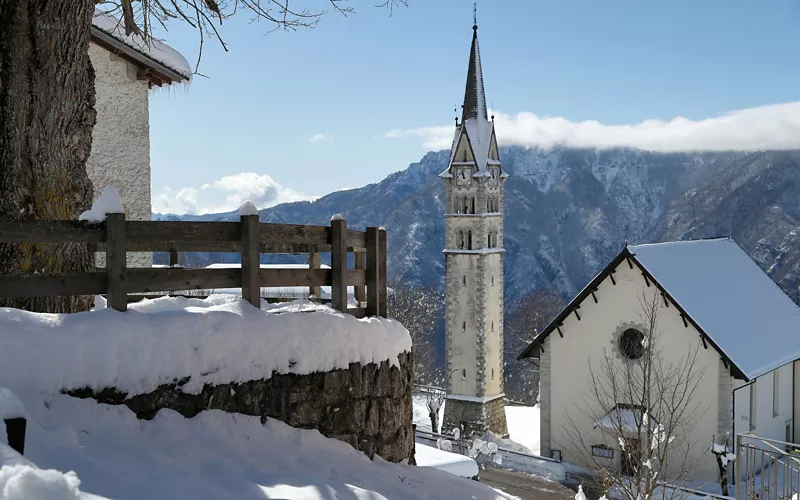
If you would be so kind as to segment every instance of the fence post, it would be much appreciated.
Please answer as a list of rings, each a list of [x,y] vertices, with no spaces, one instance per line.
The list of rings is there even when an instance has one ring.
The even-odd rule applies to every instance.
[[[362,270],[366,269],[366,256],[364,252],[354,252],[354,268],[358,270]],[[358,303],[360,308],[362,307],[362,303],[366,301],[366,286],[354,286],[354,293],[355,299]]]
[[[380,268],[379,270],[380,262],[379,256],[380,240],[379,231],[377,227],[366,227],[366,255],[367,293],[366,316],[379,316],[379,308],[380,294],[379,290]]]
[[[736,434],[735,438],[736,454],[736,458],[734,466],[735,471],[734,478],[734,484],[736,488],[736,498],[741,500],[742,490],[741,486],[742,470],[743,465],[742,462],[743,458],[742,453],[742,438],[740,434]]]
[[[107,287],[107,306],[122,312],[127,311],[127,293],[125,285],[126,271],[126,246],[125,213],[111,213],[106,215],[106,257]]]
[[[242,297],[256,307],[260,308],[260,233],[259,219],[258,215],[245,215],[240,217],[241,223],[241,244]]]
[[[321,269],[321,259],[320,253],[314,252],[309,253],[309,257],[308,261],[309,265],[309,269]],[[321,298],[321,286],[309,286],[309,296],[313,296],[318,299]]]
[[[379,301],[378,316],[387,317],[388,315],[387,304],[388,296],[387,273],[387,233],[385,228],[379,228],[380,240],[380,248],[379,283],[379,290],[380,296]]]
[[[332,237],[331,252],[332,285],[331,290],[332,308],[346,313],[348,300],[347,291],[347,223],[338,213],[332,217],[331,222]]]
[[[179,264],[179,256],[178,252],[175,248],[171,248],[169,252],[169,267],[173,267]]]

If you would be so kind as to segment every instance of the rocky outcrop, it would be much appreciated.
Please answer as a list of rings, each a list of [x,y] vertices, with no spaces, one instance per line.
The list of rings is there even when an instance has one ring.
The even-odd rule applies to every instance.
[[[213,386],[207,385],[197,394],[184,393],[180,388],[189,382],[188,378],[164,385],[149,394],[129,395],[113,388],[99,389],[85,388],[63,392],[74,397],[94,399],[101,403],[127,406],[141,419],[152,419],[160,409],[171,409],[190,419],[203,410],[215,409],[261,417],[263,423],[267,417],[278,419],[294,427],[320,430],[323,435],[344,441],[371,457],[376,454],[388,461],[396,462],[413,457],[414,437],[412,426],[412,364],[411,353],[399,354],[399,366],[392,366],[387,362],[366,364],[352,363],[348,369],[302,375],[290,374],[275,374],[267,379]]]

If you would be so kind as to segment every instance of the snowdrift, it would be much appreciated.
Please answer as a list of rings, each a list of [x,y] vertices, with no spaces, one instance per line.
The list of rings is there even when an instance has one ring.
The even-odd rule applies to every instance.
[[[465,479],[431,468],[388,463],[378,458],[373,461],[343,442],[325,438],[316,431],[296,429],[270,418],[263,425],[258,418],[210,410],[188,420],[170,410],[161,410],[152,421],[140,421],[127,407],[106,405],[56,394],[41,401],[38,396],[20,395],[30,419],[25,460],[0,443],[0,500],[64,500],[114,498],[145,500],[179,499],[216,500],[221,498],[252,499],[341,499],[366,500],[479,499],[496,500],[512,498],[477,482]]]

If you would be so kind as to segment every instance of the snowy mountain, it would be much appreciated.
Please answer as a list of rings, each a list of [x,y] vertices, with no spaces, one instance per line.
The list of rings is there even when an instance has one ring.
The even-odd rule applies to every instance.
[[[594,150],[576,149],[541,150],[533,148],[509,147],[500,150],[503,167],[511,176],[506,183],[505,231],[507,299],[512,300],[528,290],[549,286],[568,296],[577,292],[628,242],[637,243],[731,235],[796,301],[800,298],[800,151],[737,153],[654,153],[631,149]],[[386,226],[389,236],[389,277],[418,283],[441,284],[444,273],[442,249],[444,240],[443,189],[438,173],[445,169],[449,158],[447,150],[427,153],[420,161],[378,183],[351,190],[335,192],[312,202],[287,203],[260,211],[262,222],[327,224],[332,213],[342,213],[350,225],[362,228],[368,225]],[[191,254],[189,264],[201,265],[238,256],[215,254]],[[235,214],[221,214],[203,219],[235,220]]]

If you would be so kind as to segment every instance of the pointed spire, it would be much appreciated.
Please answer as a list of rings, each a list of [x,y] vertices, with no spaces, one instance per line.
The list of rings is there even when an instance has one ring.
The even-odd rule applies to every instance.
[[[480,57],[477,34],[477,24],[473,24],[473,34],[465,93],[462,117],[462,123],[471,118],[481,118],[487,122],[487,113]]]

